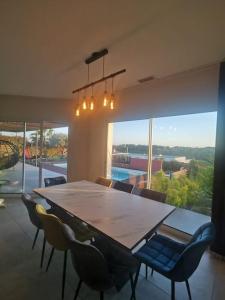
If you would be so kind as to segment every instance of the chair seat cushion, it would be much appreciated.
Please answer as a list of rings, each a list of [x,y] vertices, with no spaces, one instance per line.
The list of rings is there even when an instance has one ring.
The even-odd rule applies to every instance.
[[[186,246],[185,244],[179,243],[164,236],[157,234],[143,246],[139,250],[135,255],[139,260],[160,273],[165,274],[171,271],[180,257],[181,253],[182,253]]]

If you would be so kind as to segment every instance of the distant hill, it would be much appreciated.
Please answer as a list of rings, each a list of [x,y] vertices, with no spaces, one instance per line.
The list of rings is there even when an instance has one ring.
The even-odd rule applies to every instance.
[[[153,155],[157,155],[178,156],[184,156],[188,159],[199,160],[206,161],[211,163],[214,161],[215,149],[214,147],[205,147],[201,148],[195,147],[182,147],[178,146],[172,147],[156,145],[153,145]],[[113,145],[113,150],[117,152],[125,152],[139,154],[147,154],[148,152],[148,146],[146,145],[124,144],[120,144],[122,145]]]

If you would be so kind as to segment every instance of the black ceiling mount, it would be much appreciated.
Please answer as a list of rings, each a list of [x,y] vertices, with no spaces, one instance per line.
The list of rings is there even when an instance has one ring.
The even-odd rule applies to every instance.
[[[104,48],[106,49],[103,49],[97,52],[93,52],[90,57],[88,57],[85,61],[86,64],[89,64],[103,57],[108,54],[108,49]]]

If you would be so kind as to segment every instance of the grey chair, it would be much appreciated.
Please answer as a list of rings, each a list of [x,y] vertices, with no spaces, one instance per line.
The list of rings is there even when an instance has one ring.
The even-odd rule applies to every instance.
[[[215,230],[214,226],[211,222],[203,225],[196,231],[192,238],[190,242],[186,244],[177,242],[173,240],[159,234],[155,235],[151,240],[139,249],[135,255],[139,259],[140,263],[146,264],[153,269],[166,277],[171,280],[171,299],[174,300],[175,298],[175,282],[185,282],[187,288],[189,299],[191,300],[191,293],[189,284],[188,280],[197,268],[200,262],[202,256],[207,247],[211,244],[215,237]]]
[[[37,229],[33,242],[32,247],[33,250],[34,248],[38,237],[39,231],[43,229],[41,221],[36,211],[36,202],[32,199],[31,195],[24,193],[26,194],[22,194],[21,198],[23,202],[27,209],[29,216],[31,222]],[[45,249],[45,239],[43,239],[43,245],[42,250],[41,261],[40,266],[42,267],[43,266],[43,262]]]
[[[45,178],[44,179],[45,187],[48,187],[56,185],[65,184],[67,182],[64,176],[57,176],[59,177]]]
[[[166,201],[166,196],[168,196],[164,193],[156,191],[149,189],[144,188],[140,190],[140,196],[153,200],[163,203],[167,202]]]
[[[127,183],[119,181],[116,181],[113,186],[113,188],[118,190],[121,191],[129,193],[132,193],[133,188],[134,190],[134,185]]]
[[[121,287],[119,283],[121,278],[128,274],[128,278],[130,279],[131,287],[132,290],[131,299],[136,299],[135,294],[135,289],[137,278],[138,271],[137,274],[138,263],[134,264],[134,268],[128,270],[124,265],[118,269],[116,265],[117,264],[113,264],[112,260],[108,259],[104,255],[99,249],[92,245],[90,245],[77,241],[73,232],[70,227],[64,224],[64,231],[70,246],[71,255],[74,268],[77,273],[79,277],[79,282],[76,289],[74,300],[76,300],[79,294],[80,289],[83,282],[89,287],[94,290],[98,291],[100,295],[100,300],[104,300],[104,292],[111,288],[116,287],[118,291]],[[136,276],[133,280],[133,274],[136,272]]]

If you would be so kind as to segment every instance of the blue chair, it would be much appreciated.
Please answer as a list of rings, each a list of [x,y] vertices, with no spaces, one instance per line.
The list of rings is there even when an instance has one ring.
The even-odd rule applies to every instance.
[[[215,230],[214,226],[211,222],[203,225],[196,231],[189,243],[185,244],[177,242],[159,234],[156,235],[148,242],[135,253],[135,256],[139,259],[140,263],[144,263],[145,264],[166,277],[171,280],[171,299],[174,300],[175,298],[175,282],[185,282],[190,300],[191,300],[191,295],[190,288],[188,280],[194,272],[198,266],[200,262],[202,256],[204,252],[214,239],[215,235]]]

